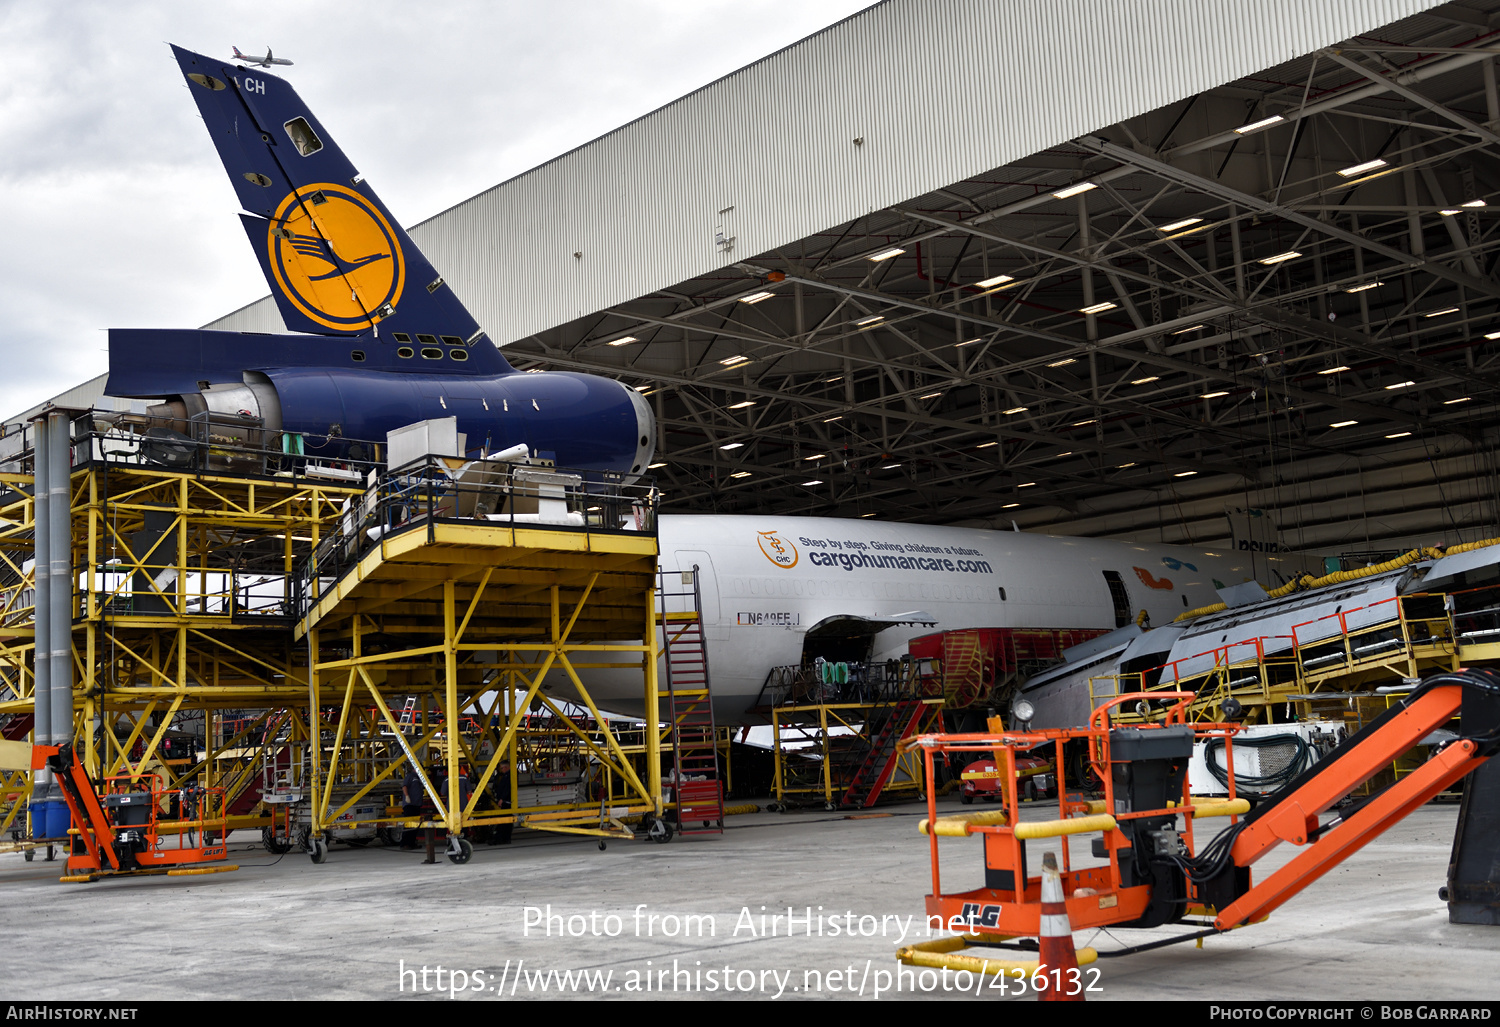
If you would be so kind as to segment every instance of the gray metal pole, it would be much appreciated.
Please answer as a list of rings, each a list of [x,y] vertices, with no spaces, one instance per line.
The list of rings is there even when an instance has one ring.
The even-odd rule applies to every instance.
[[[30,428],[33,434],[34,564],[33,624],[34,628],[34,713],[33,742],[40,745],[51,744],[50,641],[50,588],[49,506],[47,444],[49,435],[46,419],[33,421]],[[33,817],[39,812],[36,803],[45,801],[51,786],[50,773],[45,769],[34,772],[33,781]],[[45,834],[45,826],[34,822],[34,834]]]
[[[71,419],[65,412],[55,411],[47,417],[52,429],[48,461],[50,576],[50,650],[51,728],[55,745],[69,743],[73,738],[73,699],[74,665],[72,653],[72,629],[76,575],[73,567],[71,543]]]

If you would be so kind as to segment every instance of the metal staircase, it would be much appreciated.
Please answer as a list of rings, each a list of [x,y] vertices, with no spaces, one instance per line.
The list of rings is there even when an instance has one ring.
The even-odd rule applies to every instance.
[[[916,731],[927,705],[917,699],[897,700],[885,708],[872,711],[870,745],[839,802],[841,809],[863,809],[875,805],[889,780],[897,762],[899,742]]]
[[[665,668],[666,704],[670,720],[673,757],[672,792],[679,834],[723,833],[723,796],[716,740],[717,734],[711,703],[708,657],[703,631],[700,577],[696,566],[689,572],[661,572],[658,584],[658,618],[663,634],[662,654]],[[681,585],[669,592],[667,583],[680,576]]]

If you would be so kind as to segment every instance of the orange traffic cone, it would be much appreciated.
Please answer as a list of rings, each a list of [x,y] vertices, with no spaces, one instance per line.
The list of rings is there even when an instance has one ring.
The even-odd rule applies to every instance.
[[[1046,852],[1043,859],[1039,937],[1039,970],[1037,976],[1046,978],[1046,988],[1038,994],[1041,1001],[1084,1001],[1084,995],[1062,883],[1054,852]]]

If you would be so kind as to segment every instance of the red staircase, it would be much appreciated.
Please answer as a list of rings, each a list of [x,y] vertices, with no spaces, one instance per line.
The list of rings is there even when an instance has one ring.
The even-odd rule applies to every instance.
[[[917,729],[926,706],[921,700],[899,700],[891,706],[883,724],[877,729],[869,750],[840,801],[839,806],[846,809],[864,809],[874,805],[889,781],[897,762],[899,742],[908,737]]]

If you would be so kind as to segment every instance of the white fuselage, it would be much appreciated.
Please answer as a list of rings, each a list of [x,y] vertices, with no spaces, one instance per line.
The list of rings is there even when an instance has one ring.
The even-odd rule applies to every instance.
[[[1130,622],[1144,609],[1153,625],[1166,623],[1182,611],[1220,601],[1215,588],[1248,579],[1250,560],[1226,548],[1214,550],[879,521],[780,516],[670,515],[659,518],[660,566],[666,572],[698,570],[715,714],[720,724],[744,721],[771,668],[801,663],[807,630],[833,616],[888,617],[920,610],[935,625],[895,625],[875,634],[872,657],[881,660],[905,653],[908,639],[941,631],[983,627],[1116,628],[1119,611],[1105,572],[1113,572],[1123,587]],[[640,674],[597,671],[582,678],[601,708],[638,716],[643,710]],[[566,683],[553,679],[548,686],[565,695]]]

